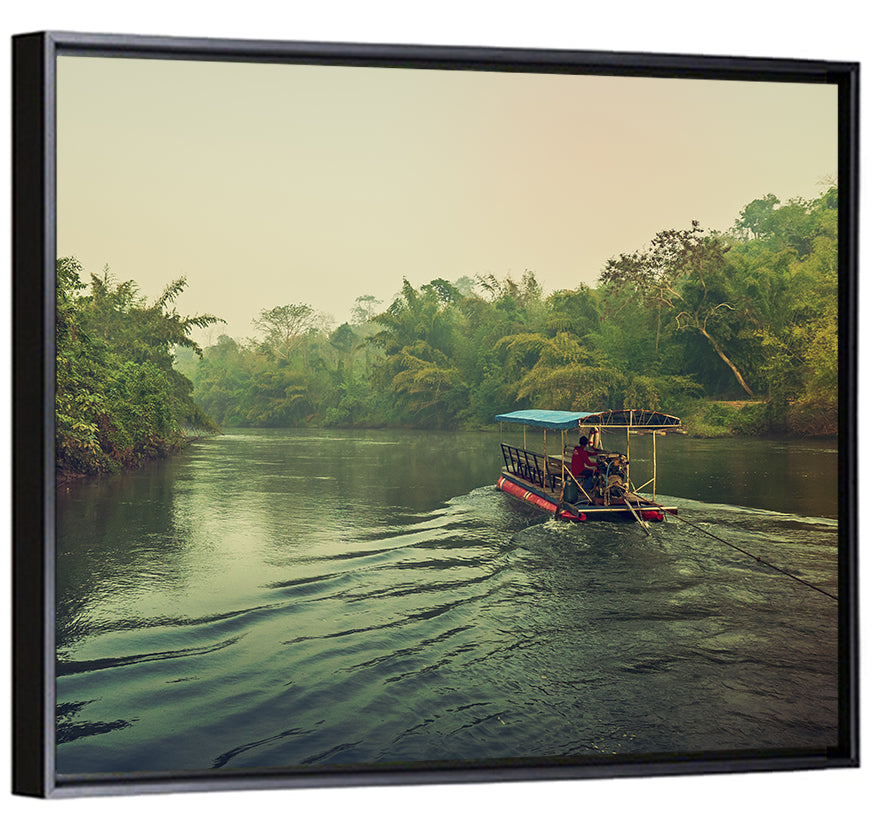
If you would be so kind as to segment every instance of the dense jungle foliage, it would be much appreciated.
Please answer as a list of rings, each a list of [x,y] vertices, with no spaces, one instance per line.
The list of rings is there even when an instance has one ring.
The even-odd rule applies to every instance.
[[[62,475],[102,473],[139,465],[145,459],[163,457],[184,445],[188,434],[218,430],[216,426],[193,401],[193,383],[173,367],[175,348],[184,348],[200,354],[199,346],[190,336],[193,329],[207,327],[220,320],[215,316],[181,317],[170,305],[186,286],[183,277],[170,284],[156,301],[148,305],[132,281],[118,282],[107,271],[101,276],[92,273],[88,287],[81,278],[82,267],[75,258],[69,257],[57,261],[56,352],[56,466]]]
[[[184,279],[172,284],[154,304],[145,304],[132,284],[93,275],[87,294],[74,259],[58,263],[58,465],[92,472],[164,452],[190,430],[226,426],[285,427],[289,426],[471,428],[492,424],[495,413],[529,407],[586,410],[633,407],[659,409],[681,416],[693,435],[772,433],[835,435],[837,428],[838,326],[837,188],[833,186],[815,200],[794,199],[783,204],[772,194],[748,203],[729,232],[704,231],[699,224],[659,232],[643,250],[622,254],[606,263],[595,286],[545,294],[532,271],[518,278],[477,275],[450,282],[440,277],[416,289],[405,279],[387,308],[371,294],[357,297],[348,321],[336,326],[306,304],[291,303],[264,310],[252,324],[260,336],[240,342],[224,335],[202,351],[189,334],[217,321],[210,315],[184,319],[168,307],[184,286]]]

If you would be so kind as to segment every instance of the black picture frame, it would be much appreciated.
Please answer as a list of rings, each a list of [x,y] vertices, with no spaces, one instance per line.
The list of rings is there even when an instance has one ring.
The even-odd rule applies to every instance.
[[[859,765],[856,436],[859,113],[859,64],[846,62],[551,50],[230,40],[39,32],[13,37],[13,232],[13,591],[13,791],[24,796],[51,797],[181,791],[390,784],[566,779],[853,767]],[[483,71],[591,74],[637,77],[688,78],[832,84],[838,89],[840,315],[839,506],[839,744],[816,751],[771,751],[650,756],[632,760],[540,763],[513,761],[485,764],[427,764],[300,773],[281,770],[151,774],[64,778],[55,774],[54,745],[54,499],[55,140],[56,59],[63,54],[185,60],[261,62]]]

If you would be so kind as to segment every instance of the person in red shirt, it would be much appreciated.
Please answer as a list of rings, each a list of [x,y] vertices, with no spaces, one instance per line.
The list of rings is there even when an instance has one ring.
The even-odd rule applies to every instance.
[[[581,436],[578,445],[573,452],[570,469],[572,474],[582,487],[588,490],[592,484],[593,474],[597,467],[595,457],[599,452],[590,444],[587,436]]]

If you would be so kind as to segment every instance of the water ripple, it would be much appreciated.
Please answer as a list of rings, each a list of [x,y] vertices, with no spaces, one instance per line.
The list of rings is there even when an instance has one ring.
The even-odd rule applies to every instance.
[[[219,651],[235,644],[240,638],[233,638],[207,646],[185,648],[172,651],[156,652],[83,661],[58,661],[56,671],[58,677],[151,662],[209,654]]]

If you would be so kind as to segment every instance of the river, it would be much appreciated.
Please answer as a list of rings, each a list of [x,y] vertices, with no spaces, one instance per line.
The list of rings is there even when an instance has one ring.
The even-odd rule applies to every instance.
[[[706,531],[837,596],[837,456],[835,443],[657,438],[657,497],[694,525],[672,518],[645,531],[634,523],[558,523],[494,488],[501,460],[498,434],[377,431],[237,430],[198,442],[180,456],[139,471],[59,487],[57,507],[57,772],[62,775],[250,769],[326,770],[351,766],[567,758],[631,758],[694,753],[821,748],[837,744],[837,601],[700,532]],[[651,477],[651,439],[633,439],[631,478],[638,484]]]

